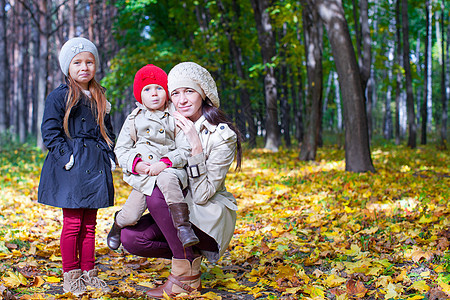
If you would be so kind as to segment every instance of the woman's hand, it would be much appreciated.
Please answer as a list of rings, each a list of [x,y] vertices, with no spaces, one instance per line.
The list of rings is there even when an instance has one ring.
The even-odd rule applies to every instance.
[[[186,137],[192,148],[191,154],[193,155],[193,156],[203,152],[202,145],[196,129],[194,123],[189,119],[180,114],[180,113],[176,111],[172,113],[174,114],[173,115],[176,119],[176,123],[183,131]]]

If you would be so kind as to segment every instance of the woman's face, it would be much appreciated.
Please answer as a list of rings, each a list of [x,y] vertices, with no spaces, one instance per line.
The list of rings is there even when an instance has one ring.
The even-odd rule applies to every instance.
[[[88,89],[89,83],[94,77],[96,71],[95,58],[93,54],[89,52],[81,52],[75,56],[72,60],[69,65],[69,74],[72,78],[74,80],[81,85],[82,88],[86,90]]]
[[[181,114],[185,117],[190,119],[194,122],[200,118],[202,114],[202,103],[203,101],[201,96],[198,92],[191,88],[178,88],[171,92],[171,99],[177,110]]]

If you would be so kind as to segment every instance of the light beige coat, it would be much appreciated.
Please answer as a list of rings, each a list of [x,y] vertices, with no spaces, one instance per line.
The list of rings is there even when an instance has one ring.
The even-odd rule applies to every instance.
[[[142,110],[134,118],[129,115],[123,125],[117,140],[115,151],[119,165],[123,171],[123,180],[135,189],[144,194],[151,195],[156,181],[156,176],[151,176],[139,174],[132,174],[133,163],[136,157],[140,156],[142,160],[152,164],[158,162],[163,157],[167,157],[172,163],[172,167],[164,170],[164,172],[172,172],[176,174],[184,189],[187,185],[187,175],[184,167],[191,149],[189,144],[184,134],[180,128],[176,126],[175,118],[170,115],[173,109],[171,104],[167,110],[150,112],[142,104],[136,103]],[[136,143],[131,137],[130,132],[132,129],[131,121],[135,123]]]
[[[190,211],[190,221],[200,229],[215,239],[219,247],[219,252],[203,252],[210,262],[216,262],[227,249],[234,232],[236,220],[237,203],[233,195],[226,190],[225,183],[225,179],[230,166],[234,159],[235,155],[237,138],[235,132],[230,129],[227,124],[212,125],[203,116],[194,123],[203,146],[203,153],[194,156],[188,157],[188,168],[198,169],[200,176],[193,179],[188,169],[189,181],[189,192],[186,198]]]

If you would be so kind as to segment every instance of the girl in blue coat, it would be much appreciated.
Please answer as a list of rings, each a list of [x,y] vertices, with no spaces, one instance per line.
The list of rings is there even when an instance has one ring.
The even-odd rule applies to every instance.
[[[109,113],[111,106],[106,99],[104,90],[94,78],[99,61],[97,47],[87,39],[78,37],[68,40],[61,49],[59,58],[60,66],[66,77],[67,84],[62,84],[49,94],[45,102],[45,107],[41,129],[44,144],[49,150],[43,166],[39,185],[38,196],[39,203],[62,208],[63,216],[63,225],[60,242],[64,280],[63,287],[64,291],[79,295],[86,291],[86,285],[91,285],[106,292],[112,290],[98,276],[98,270],[94,268],[95,260],[95,233],[97,209],[114,205],[114,192],[112,171],[115,167],[114,142],[115,138],[111,124]]]

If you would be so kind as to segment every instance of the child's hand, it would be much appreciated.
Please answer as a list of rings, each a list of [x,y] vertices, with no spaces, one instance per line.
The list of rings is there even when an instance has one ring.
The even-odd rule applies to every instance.
[[[167,168],[167,165],[163,162],[160,161],[160,162],[155,163],[149,166],[146,171],[147,171],[146,173],[151,176],[155,176],[162,172],[163,170]]]
[[[135,172],[139,174],[148,174],[147,171],[147,170],[150,166],[149,162],[139,161],[136,165],[134,169]]]

